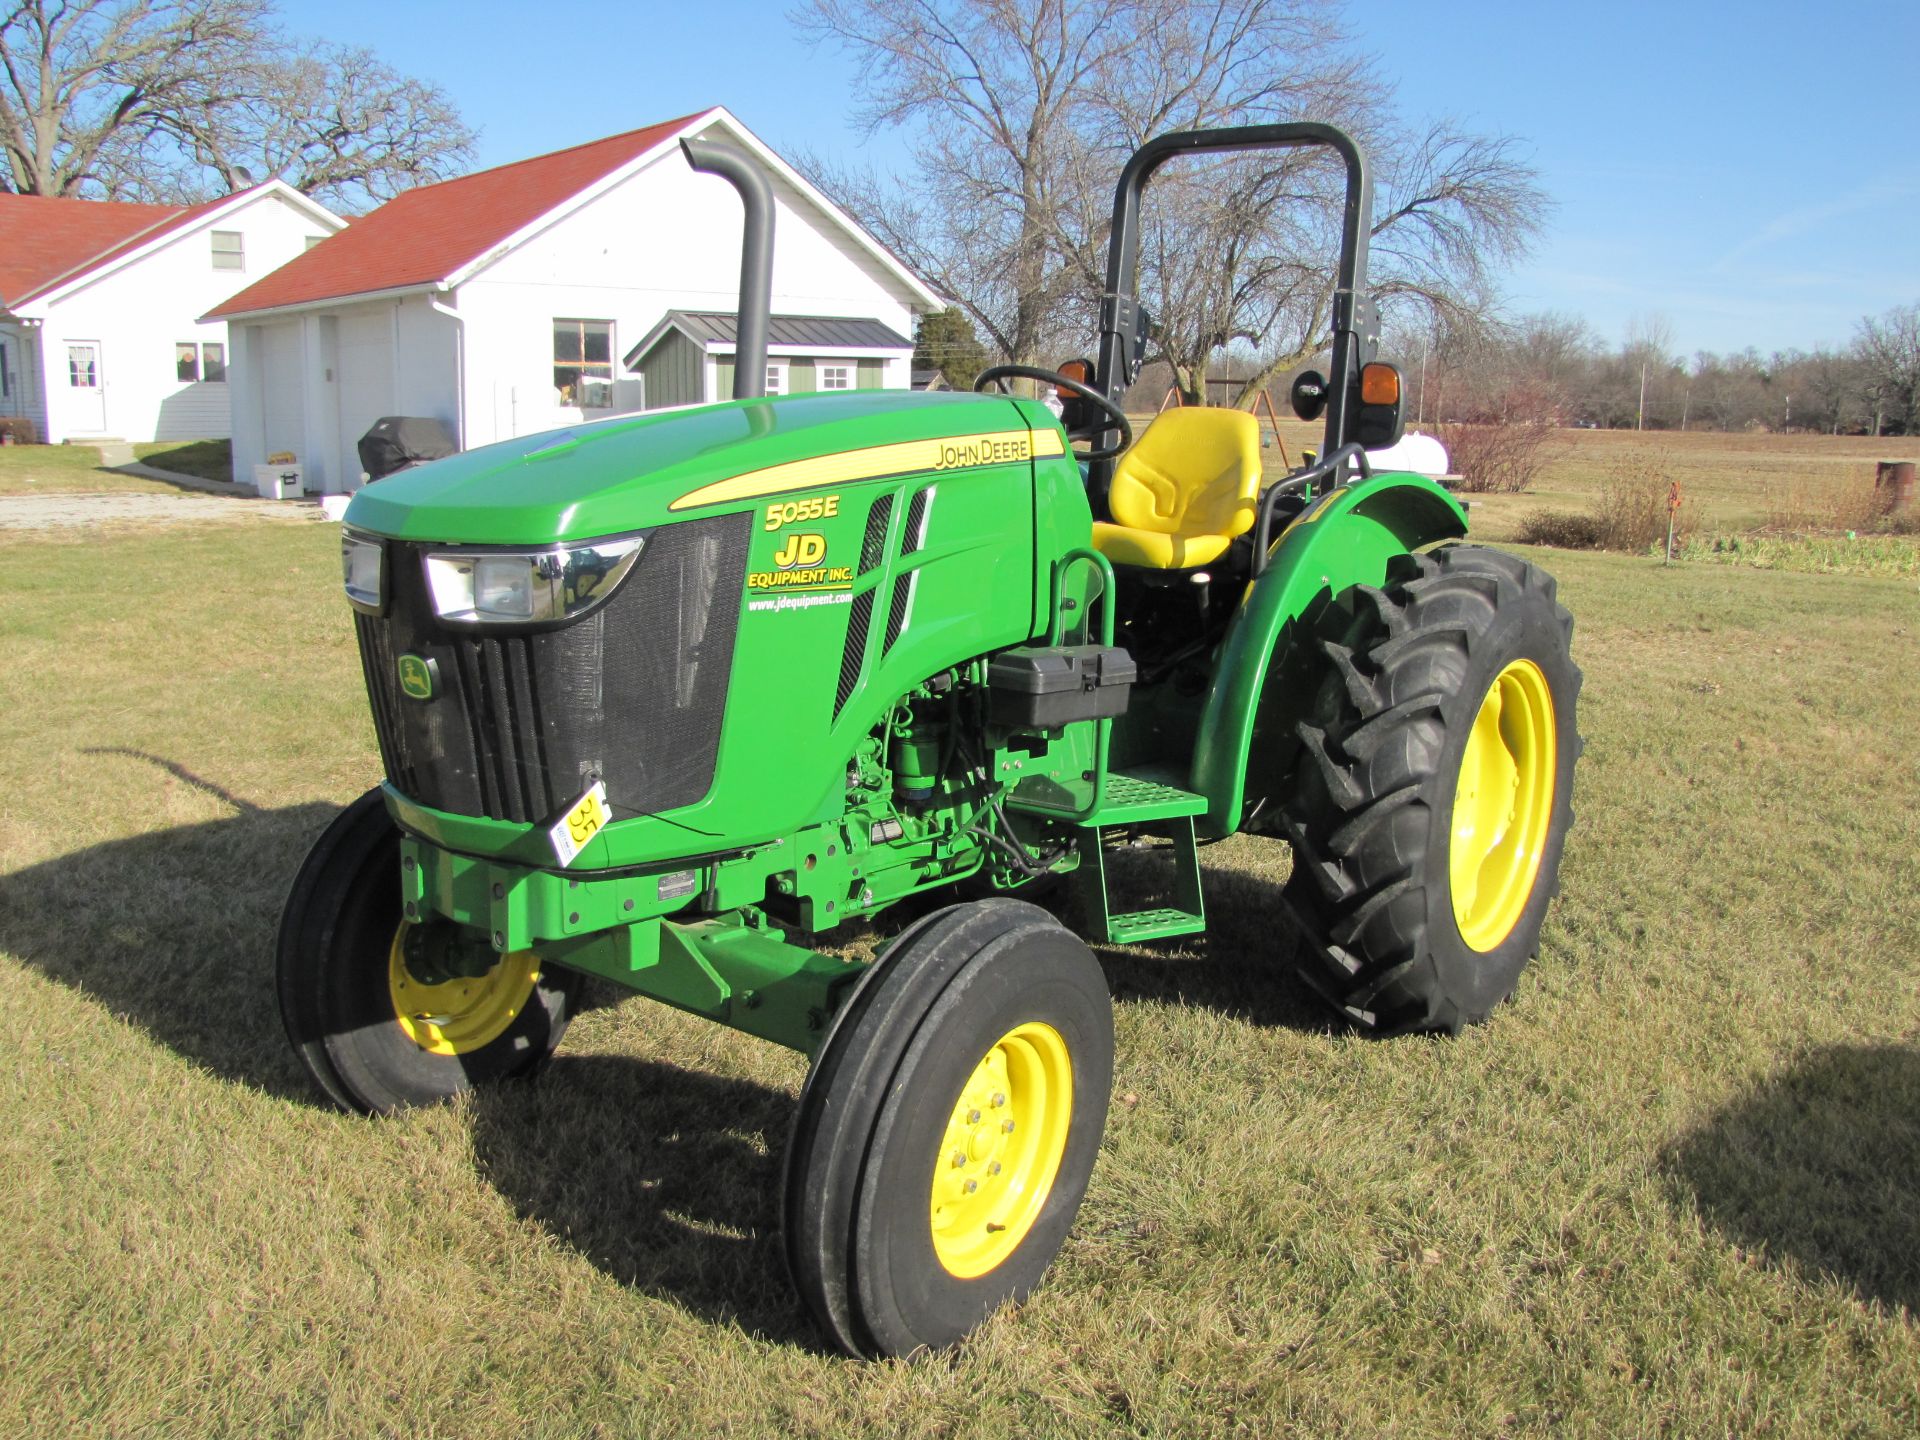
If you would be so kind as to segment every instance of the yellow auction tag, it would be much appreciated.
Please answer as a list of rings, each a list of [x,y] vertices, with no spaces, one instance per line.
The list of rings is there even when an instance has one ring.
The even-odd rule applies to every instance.
[[[559,864],[563,867],[570,865],[586,845],[610,820],[604,782],[597,782],[571,807],[563,818],[551,828],[549,835]]]

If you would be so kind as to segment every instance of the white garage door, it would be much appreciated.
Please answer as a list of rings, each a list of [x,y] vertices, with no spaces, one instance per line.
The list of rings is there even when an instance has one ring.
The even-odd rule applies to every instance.
[[[305,464],[313,458],[305,455],[305,432],[302,382],[304,371],[299,320],[258,327],[254,376],[260,398],[264,454],[292,453]]]
[[[377,419],[395,412],[391,313],[383,309],[369,313],[342,315],[336,322],[340,473],[325,477],[326,488],[335,492],[359,488],[361,471],[357,443]]]

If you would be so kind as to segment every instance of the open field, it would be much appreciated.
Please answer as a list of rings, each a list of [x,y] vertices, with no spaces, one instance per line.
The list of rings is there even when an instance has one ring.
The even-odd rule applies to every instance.
[[[1200,1435],[1913,1435],[1920,1427],[1920,785],[1908,696],[1920,667],[1920,588],[1911,580],[1809,575],[1568,552],[1530,552],[1560,576],[1586,678],[1577,822],[1540,959],[1493,1023],[1456,1040],[1366,1043],[1331,1029],[1290,974],[1275,898],[1285,847],[1240,839],[1205,851],[1215,932],[1198,943],[1099,951],[1116,995],[1120,1052],[1110,1132],[1079,1224],[1043,1289],[950,1356],[865,1366],[823,1354],[781,1273],[777,1183],[801,1059],[655,1006],[612,996],[580,1018],[544,1079],[443,1109],[372,1122],[320,1109],[284,1043],[272,997],[272,935],[293,867],[336,808],[379,778],[330,526],[259,524],[0,541],[0,1025],[1,1188],[0,1433],[28,1435]],[[1622,439],[1582,435],[1552,473],[1570,495]],[[1744,460],[1703,461],[1699,486],[1739,514]]]
[[[1681,483],[1684,499],[1697,506],[1703,531],[1741,531],[1767,522],[1776,503],[1792,501],[1826,486],[1849,479],[1871,481],[1876,460],[1920,459],[1920,440],[1912,437],[1868,437],[1607,431],[1562,431],[1549,441],[1551,455],[1535,489],[1524,495],[1474,496],[1476,529],[1488,538],[1508,539],[1517,533],[1520,518],[1534,509],[1583,509],[1597,496],[1607,472],[1652,463]]]

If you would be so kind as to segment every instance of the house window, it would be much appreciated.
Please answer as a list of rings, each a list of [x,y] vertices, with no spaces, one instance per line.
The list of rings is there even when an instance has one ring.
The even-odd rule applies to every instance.
[[[819,387],[822,391],[833,390],[845,390],[853,388],[853,367],[846,365],[822,365],[819,371]]]
[[[180,342],[175,345],[176,379],[184,383],[199,381],[210,382],[223,382],[225,378],[224,345],[219,343],[196,344],[191,342]]]
[[[766,368],[765,395],[779,395],[787,393],[787,361],[770,361]]]
[[[559,405],[580,408],[612,408],[612,321],[556,319],[553,326],[553,381]]]
[[[243,236],[241,232],[223,231],[212,231],[212,265],[215,270],[226,270],[239,271],[244,270]]]
[[[71,388],[93,389],[98,387],[98,351],[94,345],[68,345],[69,382]]]

